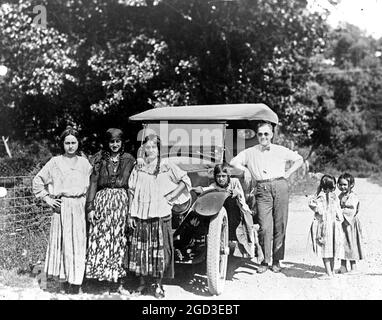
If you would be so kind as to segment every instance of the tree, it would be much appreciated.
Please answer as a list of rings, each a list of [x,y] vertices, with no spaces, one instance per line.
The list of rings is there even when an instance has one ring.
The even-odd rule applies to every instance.
[[[8,125],[1,128],[3,135],[13,135],[18,126],[30,124],[39,125],[39,119],[35,118],[36,114],[31,109],[25,114],[20,107],[28,97],[48,100],[58,96],[66,82],[76,83],[75,77],[71,74],[71,70],[77,65],[73,57],[75,53],[75,47],[68,45],[68,37],[52,28],[43,28],[33,23],[31,13],[31,3],[27,1],[21,1],[16,4],[4,4],[0,6],[0,52],[5,64],[9,69],[7,76],[0,82],[0,89],[2,93],[0,100],[0,112],[1,122]],[[50,114],[49,110],[44,110],[53,117],[48,120],[54,122],[54,115]],[[37,115],[44,117],[44,112]]]
[[[17,109],[21,119],[36,118],[37,126],[32,127],[23,126],[23,134],[46,136],[55,136],[67,123],[76,124],[87,138],[85,145],[95,147],[106,125],[125,127],[129,115],[149,108],[170,105],[265,102],[280,115],[283,131],[302,141],[309,124],[309,117],[313,112],[315,101],[306,101],[310,81],[314,80],[312,58],[322,51],[327,30],[323,15],[307,11],[307,2],[303,0],[250,0],[228,1],[176,0],[157,1],[140,6],[132,6],[131,1],[106,0],[40,0],[30,0],[29,5],[41,4],[46,6],[48,14],[48,29],[43,32],[54,32],[54,37],[63,36],[61,46],[74,63],[63,69],[55,68],[62,73],[54,78],[60,80],[47,87],[54,88],[49,92],[40,89],[34,81],[25,83],[34,85],[31,92],[25,90],[20,96]],[[42,67],[49,68],[49,61],[42,60]],[[131,140],[135,139],[134,130],[129,130]],[[5,23],[11,23],[10,16],[5,16]],[[34,38],[32,34],[26,34],[28,41]],[[26,75],[25,79],[33,78],[33,73]],[[36,127],[44,128],[38,132],[33,131]],[[58,59],[58,63],[63,63],[64,59]]]
[[[365,171],[374,169],[376,164],[380,163],[382,158],[379,149],[381,138],[381,134],[379,125],[381,117],[381,104],[379,103],[382,83],[382,68],[381,61],[376,54],[378,47],[378,42],[374,39],[365,35],[356,26],[346,25],[345,27],[332,30],[328,37],[327,48],[324,55],[316,58],[315,63],[317,72],[316,81],[320,87],[327,93],[323,95],[317,94],[318,98],[322,98],[322,105],[312,118],[311,128],[315,127],[311,140],[312,146],[321,151],[321,162],[330,162],[342,170],[349,169]]]

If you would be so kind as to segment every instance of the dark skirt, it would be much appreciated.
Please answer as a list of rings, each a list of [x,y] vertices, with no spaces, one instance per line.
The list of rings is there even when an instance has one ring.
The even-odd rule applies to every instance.
[[[344,242],[345,256],[345,260],[360,260],[364,258],[363,242],[362,231],[361,225],[357,216],[349,223],[346,219],[342,224],[342,228],[344,233]]]
[[[145,220],[134,218],[136,225],[135,229],[130,232],[128,240],[128,248],[125,255],[124,262],[125,268],[137,276],[149,276],[157,278],[174,278],[174,250],[172,234],[171,215],[163,218],[154,218]]]

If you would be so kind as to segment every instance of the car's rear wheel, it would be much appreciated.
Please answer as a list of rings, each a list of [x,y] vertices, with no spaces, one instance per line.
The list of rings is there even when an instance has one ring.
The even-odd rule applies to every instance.
[[[209,291],[213,295],[218,295],[222,293],[224,289],[226,275],[229,250],[228,233],[228,216],[225,208],[224,207],[210,220],[207,242],[207,274]]]

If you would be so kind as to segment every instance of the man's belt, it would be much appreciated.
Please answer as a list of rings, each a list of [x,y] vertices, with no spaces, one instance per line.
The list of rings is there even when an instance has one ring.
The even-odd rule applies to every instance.
[[[276,177],[278,178],[274,178],[262,180],[256,180],[256,183],[265,183],[274,181],[286,179],[283,177]]]

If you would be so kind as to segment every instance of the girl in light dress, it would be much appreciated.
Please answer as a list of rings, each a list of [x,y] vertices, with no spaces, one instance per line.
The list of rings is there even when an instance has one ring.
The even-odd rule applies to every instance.
[[[344,249],[344,259],[341,259],[341,266],[338,273],[344,273],[348,272],[347,265],[347,261],[349,261],[351,270],[350,273],[357,273],[356,261],[363,259],[364,256],[362,230],[360,222],[358,218],[359,206],[359,200],[353,189],[355,182],[354,177],[348,173],[343,173],[338,179],[338,186],[341,193],[339,196],[340,204],[344,218],[342,225],[343,235],[344,243],[343,241]]]
[[[37,198],[42,198],[54,211],[52,216],[49,240],[46,255],[44,270],[48,277],[52,277],[58,279],[61,283],[63,292],[75,294],[78,293],[83,280],[85,268],[86,246],[86,232],[85,209],[86,194],[89,184],[89,178],[92,168],[88,160],[77,153],[79,144],[78,132],[71,127],[67,127],[60,137],[63,148],[63,154],[50,159],[40,171],[33,179],[33,191]]]
[[[310,229],[310,233],[313,250],[317,255],[322,257],[326,273],[327,274],[319,278],[321,279],[331,279],[334,275],[334,258],[343,258],[343,248],[341,224],[343,220],[342,211],[340,207],[338,198],[334,192],[336,187],[336,181],[334,177],[329,175],[324,175],[321,179],[316,195],[311,198],[309,202],[309,206],[314,212],[314,218]]]

